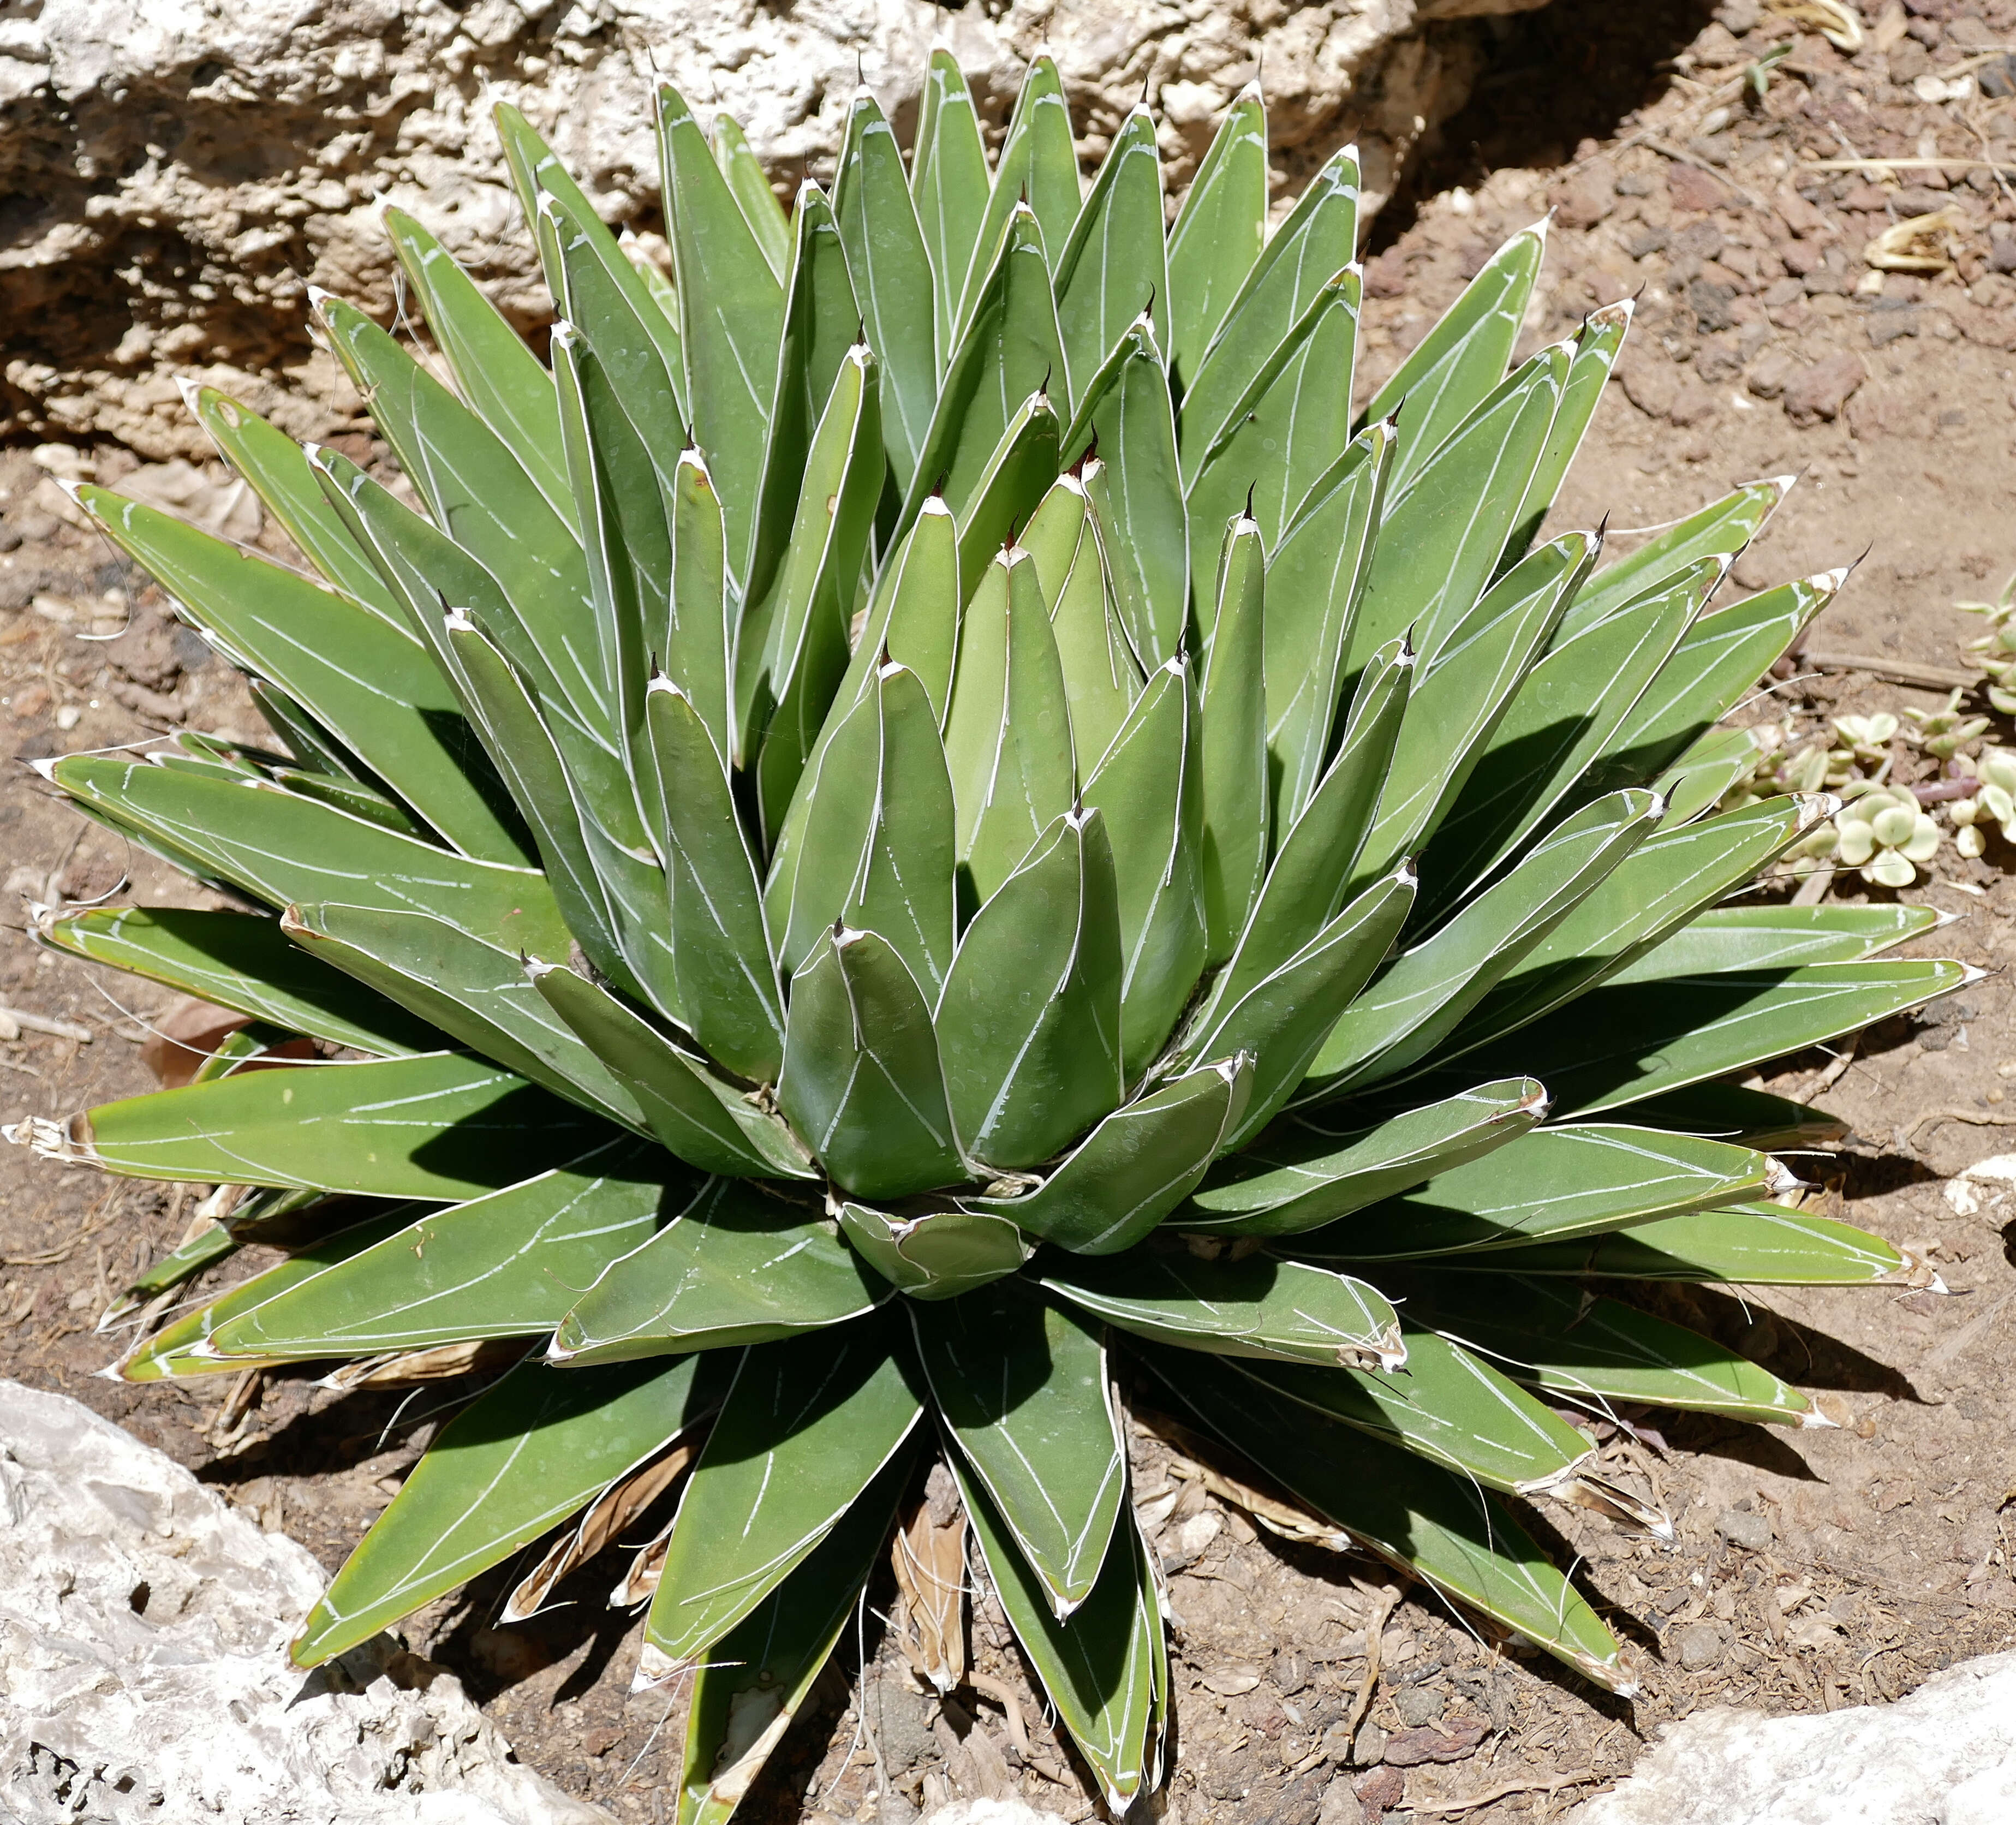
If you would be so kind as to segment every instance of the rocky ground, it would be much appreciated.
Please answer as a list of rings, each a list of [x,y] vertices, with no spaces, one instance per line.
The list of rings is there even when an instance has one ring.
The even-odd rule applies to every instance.
[[[1381,1819],[1549,1820],[1625,1771],[1662,1722],[1717,1703],[1800,1712],[1896,1697],[1957,1658],[2015,1645],[2016,1227],[1993,1160],[2016,1148],[2016,1038],[2005,968],[2016,941],[2016,855],[2000,845],[1970,861],[1949,843],[1904,898],[1959,916],[1921,945],[1991,972],[1928,1017],[1886,1022],[1845,1052],[1784,1060],[1764,1082],[1837,1110],[1856,1130],[1845,1152],[1805,1164],[1822,1206],[1929,1255],[1951,1291],[1669,1292],[1669,1308],[1821,1396],[1838,1429],[1791,1434],[1661,1415],[1601,1441],[1610,1465],[1676,1514],[1676,1545],[1635,1542],[1579,1510],[1549,1510],[1555,1546],[1625,1638],[1644,1690],[1628,1704],[1496,1643],[1378,1567],[1269,1530],[1141,1412],[1136,1496],[1162,1553],[1179,1625],[1179,1758],[1164,1819],[1331,1825]],[[1632,344],[1557,517],[1564,525],[1610,518],[1614,549],[1746,478],[1795,473],[1801,481],[1735,577],[1745,587],[1860,558],[1795,667],[1744,713],[1812,740],[1834,715],[1938,709],[1974,626],[1953,603],[1993,596],[2016,560],[2016,3],[1932,0],[1865,9],[1852,54],[1802,23],[1828,7],[1557,3],[1504,26],[1492,74],[1373,240],[1366,380],[1389,369],[1505,234],[1553,209],[1548,268],[1528,329],[1532,344],[1568,332],[1596,303],[1636,297]],[[187,1197],[15,1159],[0,1197],[0,1373],[74,1395],[166,1451],[333,1568],[385,1502],[455,1391],[331,1397],[296,1376],[135,1390],[91,1377],[116,1344],[91,1329],[112,1293],[184,1233]],[[121,562],[63,522],[61,499],[26,450],[0,457],[0,741],[20,758],[142,740],[173,724],[254,733],[250,705]],[[747,1809],[756,1819],[908,1819],[912,1805],[1013,1790],[1073,1820],[1094,1809],[985,1600],[973,1619],[974,1681],[950,1701],[926,1699],[880,1616],[823,1683]],[[535,1766],[628,1820],[669,1818],[680,1727],[676,1700],[628,1694],[637,1630],[599,1609],[614,1559],[589,1567],[535,1625],[495,1629],[503,1571],[417,1619],[413,1643],[451,1666]],[[11,912],[0,943],[0,1004],[38,1017],[0,1048],[0,1118],[73,1108],[144,1087],[145,992],[37,953]],[[154,863],[81,829],[20,769],[0,804],[8,895],[108,893],[130,869],[139,899],[186,897]],[[247,503],[214,475],[80,448],[47,456],[262,538]],[[1930,787],[1938,762],[1906,739],[1908,718],[1886,747],[1894,780]],[[1849,901],[1888,895],[1844,871],[1827,891]],[[1784,45],[1762,93],[1747,74]]]

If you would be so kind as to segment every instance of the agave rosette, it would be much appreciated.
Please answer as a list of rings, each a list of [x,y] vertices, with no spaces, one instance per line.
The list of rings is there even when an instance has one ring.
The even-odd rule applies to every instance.
[[[43,768],[83,811],[249,909],[45,909],[45,941],[239,1010],[254,1023],[190,1085],[19,1128],[49,1151],[121,1173],[258,1188],[146,1289],[264,1238],[289,1258],[149,1335],[122,1363],[133,1380],[334,1358],[348,1385],[525,1355],[448,1423],[305,1622],[294,1655],[317,1663],[550,1535],[513,1615],[679,1479],[678,1508],[614,1593],[648,1608],[641,1678],[693,1677],[681,1821],[725,1817],[831,1650],[931,1452],[945,1452],[985,1569],[1065,1728],[1116,1807],[1155,1781],[1170,1697],[1156,1564],[1133,1519],[1117,1380],[1350,1536],[1604,1684],[1629,1685],[1614,1637],[1516,1520],[1521,1501],[1571,1499],[1659,1524],[1596,1476],[1564,1403],[1645,1402],[1794,1424],[1810,1402],[1766,1370],[1613,1294],[1640,1280],[1880,1283],[1914,1271],[1888,1243],[1773,1200],[1791,1179],[1767,1150],[1827,1140],[1827,1118],[1730,1082],[1747,1068],[1958,987],[1960,965],[1880,956],[1931,922],[1920,909],[1730,904],[1830,806],[1794,795],[1715,812],[1748,749],[1715,728],[1839,585],[1829,573],[1723,603],[1715,593],[1784,484],[1746,485],[1607,566],[1593,533],[1537,536],[1627,329],[1624,304],[1514,364],[1544,234],[1517,233],[1356,412],[1358,168],[1339,152],[1270,236],[1263,108],[1237,101],[1168,231],[1152,117],[1136,109],[1084,188],[1056,69],[1035,63],[992,171],[966,83],[938,52],[909,166],[874,99],[855,98],[835,183],[781,209],[731,122],[710,139],[671,88],[658,97],[670,279],[619,244],[519,115],[497,119],[560,319],[542,362],[417,221],[387,217],[434,356],[326,295],[315,311],[419,503],[204,388],[193,407],[316,573],[292,569],[99,489],[79,503],[252,683],[284,754],[200,736]],[[321,1042],[312,1067],[238,1070],[283,1035]]]

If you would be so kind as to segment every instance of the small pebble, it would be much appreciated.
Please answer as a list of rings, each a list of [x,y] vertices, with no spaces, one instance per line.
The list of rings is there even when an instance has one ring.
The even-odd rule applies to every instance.
[[[1395,1694],[1395,1708],[1402,1722],[1410,1726],[1422,1726],[1440,1720],[1446,1710],[1446,1701],[1442,1694],[1430,1688],[1416,1686],[1403,1688]]]
[[[1669,1640],[1683,1668],[1697,1671],[1712,1666],[1721,1658],[1723,1650],[1723,1631],[1711,1623],[1697,1622],[1685,1625],[1674,1630]]]
[[[1762,1514],[1733,1509],[1723,1512],[1715,1522],[1715,1532],[1733,1544],[1752,1551],[1762,1551],[1769,1547],[1775,1535],[1770,1521]]]

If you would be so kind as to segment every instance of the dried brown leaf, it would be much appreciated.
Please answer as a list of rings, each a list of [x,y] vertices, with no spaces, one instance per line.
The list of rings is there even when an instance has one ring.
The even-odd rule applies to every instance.
[[[560,1536],[531,1572],[514,1589],[499,1619],[507,1624],[527,1619],[543,1604],[553,1587],[574,1569],[596,1556],[682,1474],[698,1452],[698,1440],[683,1441],[615,1481],[585,1510],[574,1530]]]

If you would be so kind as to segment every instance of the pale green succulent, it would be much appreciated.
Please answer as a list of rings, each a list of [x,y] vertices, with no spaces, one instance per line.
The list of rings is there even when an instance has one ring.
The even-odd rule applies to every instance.
[[[1520,232],[1356,410],[1358,167],[1340,152],[1269,237],[1265,115],[1255,92],[1236,102],[1167,234],[1153,119],[1137,109],[1083,193],[1056,68],[1035,63],[992,173],[966,83],[936,55],[909,164],[875,100],[856,97],[833,194],[807,182],[787,218],[736,131],[708,139],[669,87],[658,105],[671,279],[631,261],[519,116],[497,117],[561,321],[540,360],[417,222],[389,221],[438,362],[327,296],[315,310],[420,505],[205,388],[194,409],[318,574],[269,561],[102,489],[79,502],[250,678],[277,747],[197,736],[44,766],[81,810],[235,898],[244,911],[45,909],[45,941],[238,1010],[256,1022],[193,1085],[16,1129],[50,1153],[124,1174],[263,1187],[144,1284],[149,1292],[255,1238],[291,1256],[147,1337],[122,1362],[129,1380],[333,1358],[345,1386],[528,1354],[448,1424],[303,1626],[295,1658],[323,1661],[567,1524],[509,1614],[697,1452],[675,1514],[616,1593],[650,1605],[640,1677],[693,1679],[679,1820],[724,1819],[832,1650],[931,1452],[949,1460],[985,1569],[1060,1719],[1115,1809],[1157,1781],[1171,1698],[1157,1565],[1129,1507],[1122,1390],[1456,1600],[1618,1690],[1632,1683],[1613,1636],[1514,1518],[1521,1502],[1566,1499],[1665,1525],[1589,1470],[1589,1439],[1557,1409],[1636,1402],[1818,1424],[1807,1397],[1724,1347],[1606,1294],[1643,1280],[1873,1283],[1917,1271],[1890,1244],[1774,1200],[1793,1182],[1766,1151],[1839,1131],[1731,1075],[1958,987],[1960,965],[1875,958],[1931,922],[1929,909],[1726,905],[1827,808],[1796,796],[1708,815],[1753,749],[1715,729],[1839,585],[1834,572],[1718,607],[1715,592],[1784,484],[1744,486],[1604,569],[1593,533],[1537,536],[1628,326],[1623,304],[1514,365],[1543,238]],[[321,1042],[314,1067],[239,1071],[278,1035]]]
[[[1968,650],[1978,656],[1974,661],[1986,675],[1985,691],[1995,711],[2004,716],[2016,715],[2016,573],[2012,574],[1993,601],[1961,601],[1954,605],[1962,610],[1982,616],[1988,626],[1985,633],[1968,643]]]
[[[2005,841],[2016,841],[2016,752],[1992,747],[1984,750],[1969,763],[1969,771],[1977,783],[1973,792],[1949,805],[1949,814],[1957,826],[1956,844],[1964,855],[1971,858],[1984,855],[1986,830],[1997,828]]]

